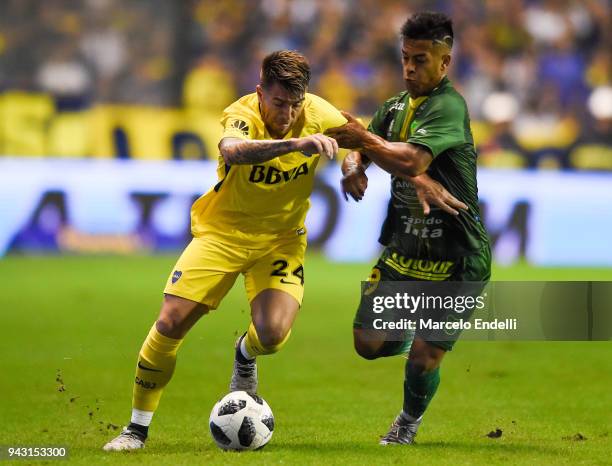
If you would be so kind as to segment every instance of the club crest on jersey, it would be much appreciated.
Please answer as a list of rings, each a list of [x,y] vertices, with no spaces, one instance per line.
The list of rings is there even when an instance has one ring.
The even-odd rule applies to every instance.
[[[177,282],[181,277],[182,275],[182,271],[176,270],[173,273],[172,278],[171,280],[173,284]]]
[[[249,131],[249,127],[245,121],[241,120],[233,120],[230,125],[233,128],[238,130],[244,134],[246,136],[248,135]]]

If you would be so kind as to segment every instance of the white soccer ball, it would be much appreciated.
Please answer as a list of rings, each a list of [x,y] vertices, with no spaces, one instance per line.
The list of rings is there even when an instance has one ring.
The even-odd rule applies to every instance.
[[[244,391],[235,391],[229,393],[216,403],[210,414],[209,423],[211,434],[217,445],[224,450],[254,450],[262,447],[268,443],[272,437],[274,426],[274,419],[273,414],[269,406],[264,399],[256,395],[251,395]]]

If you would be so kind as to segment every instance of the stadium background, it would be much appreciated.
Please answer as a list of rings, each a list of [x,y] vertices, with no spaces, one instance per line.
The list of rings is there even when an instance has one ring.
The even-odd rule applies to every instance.
[[[214,183],[220,111],[230,102],[255,88],[261,56],[278,48],[297,48],[310,59],[313,69],[312,91],[367,120],[380,102],[402,89],[397,30],[410,12],[423,8],[446,11],[454,18],[456,37],[451,78],[467,99],[480,156],[479,181],[484,217],[494,244],[495,280],[612,280],[612,251],[608,239],[612,224],[612,169],[609,2],[597,0],[450,1],[298,0],[206,1],[120,0],[6,0],[0,3],[0,257],[0,326],[8,331],[0,341],[0,371],[8,376],[0,406],[0,443],[69,444],[75,464],[142,462],[145,456],[102,458],[98,449],[127,418],[133,358],[159,305],[161,289],[181,247],[188,241],[189,204]],[[360,284],[378,250],[375,240],[388,193],[386,175],[372,170],[367,198],[360,205],[342,202],[338,191],[339,167],[335,161],[321,168],[308,221],[311,249],[306,266],[307,288],[303,311],[287,350],[262,362],[262,392],[275,411],[279,428],[271,445],[254,457],[229,457],[218,454],[201,420],[226,389],[233,340],[249,321],[245,294],[237,285],[217,313],[195,328],[182,351],[177,374],[156,416],[155,439],[144,453],[163,464],[283,462],[302,464],[386,464],[402,460],[402,451],[380,451],[375,444],[399,405],[400,361],[361,362],[351,352],[350,326]],[[420,449],[410,452],[415,463],[494,464],[601,464],[607,460],[611,373],[600,370],[609,363],[609,343],[464,342],[445,364],[442,387],[424,425]],[[499,426],[505,434],[495,441],[485,435]]]
[[[451,77],[468,101],[481,169],[480,183],[484,217],[494,242],[498,260],[508,264],[523,259],[538,265],[612,265],[612,254],[602,233],[611,228],[609,175],[612,168],[609,4],[602,1],[479,1],[439,2],[274,0],[250,1],[192,1],[134,0],[124,5],[115,0],[61,1],[3,1],[0,22],[0,174],[4,221],[0,231],[0,253],[33,251],[88,252],[126,252],[178,250],[189,240],[188,212],[191,201],[213,184],[220,128],[218,121],[223,108],[241,95],[254,91],[262,57],[272,49],[297,48],[310,59],[313,69],[312,91],[368,121],[380,102],[402,89],[397,31],[409,12],[426,6],[449,12],[455,21],[456,39]],[[364,261],[376,256],[376,226],[384,212],[386,176],[373,172],[369,198],[359,211],[339,201],[337,165],[321,170],[309,222],[311,246],[322,247],[333,260]],[[350,238],[358,228],[365,228],[362,241]],[[184,165],[184,161],[206,161],[199,166]]]

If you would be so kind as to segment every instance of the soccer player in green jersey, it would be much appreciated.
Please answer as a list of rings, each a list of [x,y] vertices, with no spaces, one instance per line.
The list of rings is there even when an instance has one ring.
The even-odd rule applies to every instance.
[[[446,75],[451,59],[453,32],[451,20],[442,13],[416,13],[406,21],[401,30],[403,74],[406,90],[386,101],[375,114],[367,130],[348,114],[349,124],[326,132],[336,139],[340,146],[358,150],[349,154],[343,163],[343,190],[357,200],[361,200],[367,185],[366,169],[371,161],[391,174],[391,198],[379,241],[386,246],[372,272],[371,281],[436,281],[485,282],[489,280],[491,258],[489,241],[479,214],[476,174],[476,155],[465,101],[453,87]],[[412,444],[427,406],[438,388],[440,378],[440,364],[446,352],[452,349],[454,341],[435,332],[408,332],[404,341],[389,337],[389,333],[366,326],[366,312],[371,312],[364,293],[354,323],[354,343],[358,355],[370,359],[408,353],[405,371],[403,408],[386,435],[381,438],[380,444]],[[438,182],[454,197],[466,203],[431,208],[423,202],[414,178],[425,173]]]

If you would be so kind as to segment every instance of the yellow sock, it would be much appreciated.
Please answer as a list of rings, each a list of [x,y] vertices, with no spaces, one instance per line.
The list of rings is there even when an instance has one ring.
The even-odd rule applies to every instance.
[[[164,388],[170,380],[175,368],[177,351],[183,340],[170,338],[159,333],[154,324],[143,344],[139,354],[133,393],[133,408],[144,411],[156,411]]]
[[[253,357],[260,355],[272,354],[280,350],[285,344],[289,338],[291,333],[291,329],[282,341],[276,345],[267,347],[262,344],[257,334],[254,324],[251,322],[244,340],[246,351]]]

